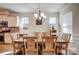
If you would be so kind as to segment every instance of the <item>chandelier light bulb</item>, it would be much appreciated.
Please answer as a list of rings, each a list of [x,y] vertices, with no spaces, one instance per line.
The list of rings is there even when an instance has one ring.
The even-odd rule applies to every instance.
[[[45,16],[44,15],[44,13],[41,13],[41,17]]]
[[[45,14],[43,18],[46,18],[46,16]]]
[[[39,20],[41,20],[41,17],[39,17]]]
[[[38,17],[38,14],[34,14],[34,17]]]
[[[46,18],[46,15],[42,12],[41,11],[40,5],[39,3],[39,8],[36,9],[38,9],[38,13],[35,13],[34,16],[36,20],[42,20]]]

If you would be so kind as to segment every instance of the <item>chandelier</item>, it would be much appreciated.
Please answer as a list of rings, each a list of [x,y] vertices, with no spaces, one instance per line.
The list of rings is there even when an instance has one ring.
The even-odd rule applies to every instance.
[[[39,3],[38,13],[36,13],[34,14],[34,18],[37,20],[42,20],[46,18],[46,15],[45,14],[41,12],[40,5]]]

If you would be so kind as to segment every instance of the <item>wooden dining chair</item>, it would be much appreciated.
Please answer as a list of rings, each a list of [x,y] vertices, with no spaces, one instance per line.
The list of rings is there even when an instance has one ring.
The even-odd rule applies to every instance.
[[[70,33],[63,33],[62,38],[64,40],[69,42],[71,35]]]
[[[49,37],[45,36],[47,37],[42,37],[43,41],[43,54],[48,54],[46,55],[50,54],[48,55],[53,54],[54,56],[55,52],[56,44],[55,46],[57,39],[57,37],[53,37],[47,36]]]
[[[21,37],[28,36],[28,34],[21,34],[21,33],[16,35],[20,38]]]
[[[16,55],[23,55],[24,53],[23,41],[16,41],[19,39],[15,39],[13,35],[10,33],[10,35],[13,47],[13,54]]]
[[[67,43],[61,43],[57,46],[60,48],[61,46],[61,51],[65,50],[65,53],[67,56],[68,52],[67,54],[68,50],[68,47],[71,35],[70,33],[63,33],[61,41],[62,40],[66,42]]]
[[[38,37],[40,33],[41,32],[33,32],[33,36],[34,36]]]
[[[42,32],[42,34],[41,32],[42,36],[50,36],[50,33],[48,32]]]
[[[62,39],[68,42],[68,43],[62,45],[62,49],[65,50],[67,56],[68,52],[67,54],[68,48],[68,47],[71,35],[70,33],[63,33]]]
[[[25,54],[32,55],[36,54],[37,56],[38,52],[38,47],[37,49],[38,45],[38,42],[37,41],[38,37],[25,37],[23,38],[25,50]]]

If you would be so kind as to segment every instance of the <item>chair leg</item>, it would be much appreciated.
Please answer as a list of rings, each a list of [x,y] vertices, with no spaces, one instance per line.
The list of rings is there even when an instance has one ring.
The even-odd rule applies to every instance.
[[[24,52],[24,48],[22,46],[22,52],[23,56],[25,53]]]
[[[67,54],[67,48],[66,50],[66,56]]]
[[[56,52],[54,50],[54,55],[56,55]]]
[[[15,55],[15,47],[13,45],[13,55]]]

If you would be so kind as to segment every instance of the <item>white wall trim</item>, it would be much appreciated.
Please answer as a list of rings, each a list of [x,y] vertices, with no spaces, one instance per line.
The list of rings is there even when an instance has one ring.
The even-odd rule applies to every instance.
[[[71,36],[78,38],[79,38],[79,35],[75,34],[74,34]]]
[[[79,35],[76,34],[72,34],[74,40],[77,40],[77,41],[75,41],[75,43],[74,42],[72,43],[74,46],[72,47],[72,51],[77,54],[79,54],[79,48],[78,49],[76,44],[78,43],[79,40]],[[75,45],[76,45],[76,46]]]
[[[70,49],[75,53],[79,55],[79,49],[75,48]]]
[[[60,10],[60,12],[67,8],[67,6],[68,8],[71,3],[70,3],[68,4]]]

